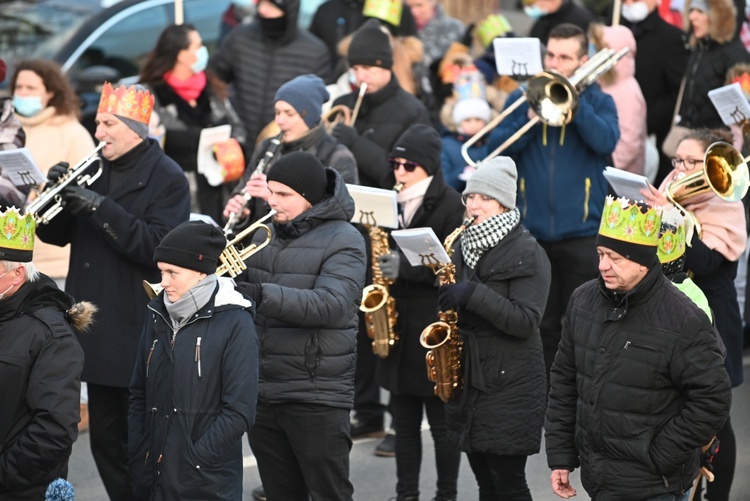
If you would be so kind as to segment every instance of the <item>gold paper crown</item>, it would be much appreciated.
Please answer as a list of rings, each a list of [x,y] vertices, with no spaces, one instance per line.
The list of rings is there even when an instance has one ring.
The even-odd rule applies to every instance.
[[[681,257],[686,252],[686,232],[685,219],[680,211],[675,206],[665,210],[662,216],[661,229],[658,241],[657,250],[658,259],[662,263],[669,263]]]
[[[382,20],[396,27],[400,25],[403,7],[402,0],[366,0],[363,7],[363,16],[375,18]]]
[[[0,224],[2,228],[2,237],[0,237],[0,259],[9,261],[22,262],[29,262],[32,260],[34,244],[34,239],[36,224],[33,215],[27,214],[21,216],[19,210],[13,206],[0,213]]]
[[[135,86],[123,86],[113,89],[111,83],[105,82],[103,86],[100,102],[96,113],[109,113],[130,119],[148,125],[154,105],[154,98],[148,90],[144,89],[139,89]]]
[[[483,47],[487,48],[496,37],[501,37],[512,30],[512,28],[506,17],[500,14],[492,14],[479,23],[476,29],[476,34]]]
[[[611,196],[606,197],[599,231],[600,235],[616,240],[634,244],[655,247],[657,243],[661,221],[661,209],[648,206],[643,203],[632,203],[626,198],[615,199]]]

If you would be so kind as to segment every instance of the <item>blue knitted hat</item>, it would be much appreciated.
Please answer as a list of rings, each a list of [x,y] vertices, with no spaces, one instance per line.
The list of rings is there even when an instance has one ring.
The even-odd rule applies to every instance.
[[[311,74],[307,74],[296,77],[282,85],[277,91],[274,100],[274,104],[278,101],[284,101],[290,104],[300,115],[309,128],[313,128],[320,122],[322,105],[328,100],[330,96],[322,79],[316,75]]]

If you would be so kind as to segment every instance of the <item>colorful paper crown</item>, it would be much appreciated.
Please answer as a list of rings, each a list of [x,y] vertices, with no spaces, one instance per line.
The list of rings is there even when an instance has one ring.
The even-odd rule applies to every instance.
[[[33,215],[28,214],[20,215],[19,209],[12,206],[5,211],[0,213],[0,222],[2,229],[2,236],[0,239],[0,259],[8,261],[21,262],[31,262],[33,255],[34,239],[36,224]]]
[[[616,240],[632,244],[655,247],[657,243],[661,221],[661,210],[642,203],[631,203],[628,199],[622,198],[615,199],[610,196],[606,197],[599,231],[600,235]]]
[[[366,0],[363,7],[363,16],[368,17],[376,18],[386,22],[394,26],[398,27],[400,24],[402,13],[403,5],[401,0]]]
[[[148,90],[134,86],[121,86],[115,89],[112,86],[109,82],[105,82],[103,86],[97,113],[108,113],[127,118],[148,125],[154,105],[154,98]]]
[[[483,47],[487,47],[493,42],[494,38],[501,37],[512,30],[512,26],[504,16],[500,14],[492,14],[479,23],[476,29],[476,35]]]
[[[686,230],[685,219],[680,211],[673,206],[663,212],[660,231],[657,248],[657,254],[661,264],[672,262],[682,256],[686,250]]]
[[[484,77],[477,69],[474,65],[462,67],[453,84],[453,95],[459,100],[469,98],[478,98],[486,100],[486,89]]]

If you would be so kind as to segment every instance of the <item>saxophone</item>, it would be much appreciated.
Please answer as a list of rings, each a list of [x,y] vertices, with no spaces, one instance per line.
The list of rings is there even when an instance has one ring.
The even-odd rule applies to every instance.
[[[398,339],[395,329],[397,315],[395,300],[389,293],[389,286],[394,282],[384,277],[378,263],[378,257],[390,253],[388,238],[388,234],[381,228],[377,226],[372,213],[362,212],[360,223],[368,230],[372,251],[372,261],[373,283],[364,289],[360,309],[364,313],[368,336],[373,339],[372,344],[373,352],[381,358],[386,358]]]
[[[432,323],[423,330],[420,336],[420,344],[429,350],[426,355],[427,376],[429,380],[435,382],[435,395],[445,402],[455,399],[459,394],[463,386],[463,377],[461,359],[463,341],[460,339],[457,326],[458,314],[454,309],[438,313],[439,321]],[[441,263],[433,267],[440,285],[456,283],[455,275],[456,271],[455,265],[450,261],[446,263]],[[446,238],[443,245],[449,256],[453,255],[453,245],[462,232],[473,222],[474,217],[470,216]]]

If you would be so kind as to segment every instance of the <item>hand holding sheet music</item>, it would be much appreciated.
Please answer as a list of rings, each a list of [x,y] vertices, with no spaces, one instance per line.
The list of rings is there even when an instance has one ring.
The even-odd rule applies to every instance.
[[[412,266],[429,265],[437,265],[443,263],[449,263],[451,260],[440,241],[437,237],[432,228],[428,227],[422,228],[413,228],[393,231],[391,234],[394,239]]]

